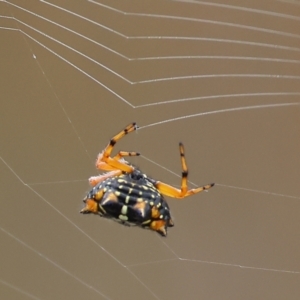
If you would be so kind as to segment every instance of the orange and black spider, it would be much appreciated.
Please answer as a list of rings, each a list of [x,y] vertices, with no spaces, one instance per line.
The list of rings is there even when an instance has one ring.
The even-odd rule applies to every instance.
[[[98,156],[96,162],[97,169],[101,170],[110,171],[101,175],[92,177],[88,180],[93,187],[84,199],[85,207],[79,212],[84,213],[93,213],[98,215],[116,220],[126,225],[136,225],[156,231],[163,236],[167,236],[167,227],[174,226],[169,207],[163,195],[181,199],[208,189],[214,186],[214,183],[193,189],[188,190],[187,183],[188,170],[185,158],[183,144],[179,143],[179,148],[183,173],[182,171],[181,190],[160,181],[154,180],[127,162],[123,157],[130,156],[137,156],[141,154],[134,152],[127,152],[121,151],[115,156],[111,158],[111,154],[116,142],[129,133],[137,129],[136,123],[132,123],[119,133],[112,138],[107,146]]]

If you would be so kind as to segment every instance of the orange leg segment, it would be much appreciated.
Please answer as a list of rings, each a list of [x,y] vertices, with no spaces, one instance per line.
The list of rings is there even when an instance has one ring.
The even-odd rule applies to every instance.
[[[116,135],[111,139],[109,144],[108,145],[104,150],[103,155],[104,159],[108,158],[110,156],[114,146],[118,140],[119,140],[127,134],[137,129],[136,123],[135,122],[128,125],[128,126]]]
[[[155,185],[158,190],[163,194],[167,196],[181,199],[194,194],[201,192],[210,188],[214,186],[214,183],[193,189],[188,190],[187,182],[188,172],[184,151],[184,147],[182,143],[180,143],[179,146],[180,155],[182,167],[183,171],[182,172],[181,189],[178,189],[172,186],[159,181]]]
[[[181,192],[183,191],[172,186],[161,182],[157,182],[156,187],[159,191],[161,193],[165,195],[170,197],[177,198],[181,199],[194,194],[207,190],[214,186],[214,183],[205,185],[206,186],[199,187],[195,189],[193,189],[187,190],[185,193]]]
[[[130,173],[133,171],[133,167],[127,164],[123,157],[128,156],[136,156],[140,155],[139,153],[135,152],[130,152],[120,151],[114,158],[110,157],[111,154],[114,146],[118,140],[119,140],[127,134],[131,132],[132,132],[138,128],[136,124],[137,123],[132,123],[127,126],[127,127],[112,138],[106,148],[99,154],[96,162],[96,166],[98,169],[105,170],[121,170],[121,171]]]

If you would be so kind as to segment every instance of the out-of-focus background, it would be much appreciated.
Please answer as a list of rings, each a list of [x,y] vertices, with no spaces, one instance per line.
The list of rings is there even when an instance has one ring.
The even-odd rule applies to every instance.
[[[300,299],[300,142],[300,1],[163,1],[102,1],[15,0],[0,1],[1,113],[1,138],[0,299],[205,299]],[[178,141],[184,142],[190,174],[190,188],[215,181],[216,186],[207,193],[201,193],[183,200],[167,199],[175,221],[175,227],[169,229],[167,239],[151,231],[128,227],[96,216],[79,214],[85,194],[89,191],[88,178],[97,174],[94,164],[97,155],[107,144],[111,137],[133,120],[142,128],[116,143],[116,150],[139,151],[143,156],[130,160],[151,177],[179,187],[181,170],[178,148]]]

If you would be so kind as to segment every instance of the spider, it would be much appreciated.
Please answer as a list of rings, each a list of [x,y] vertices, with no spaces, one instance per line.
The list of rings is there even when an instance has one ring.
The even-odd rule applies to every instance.
[[[117,141],[118,141],[127,134],[134,131],[138,128],[136,123],[131,123],[127,127],[112,138],[107,146],[98,156],[96,162],[96,168],[100,170],[109,171],[101,175],[94,176],[89,179],[90,184],[93,188],[84,199],[85,206],[80,212],[84,214],[91,213],[99,215],[103,217],[111,218],[125,225],[137,225],[143,228],[149,228],[163,236],[167,236],[167,228],[174,226],[169,207],[164,197],[167,196],[181,199],[208,189],[214,186],[214,183],[193,189],[188,190],[187,183],[188,170],[185,157],[183,144],[179,142],[179,148],[181,161],[183,172],[182,171],[181,190],[160,181],[154,180],[138,169],[128,163],[124,158],[128,156],[139,156],[139,152],[131,152],[121,151],[115,156],[111,157],[112,151]]]

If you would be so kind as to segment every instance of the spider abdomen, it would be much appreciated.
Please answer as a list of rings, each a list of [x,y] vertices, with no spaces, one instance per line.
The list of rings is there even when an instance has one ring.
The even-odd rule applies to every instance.
[[[91,201],[97,204],[93,212],[105,217],[112,218],[126,225],[137,225],[143,227],[148,227],[157,231],[162,235],[165,236],[167,232],[167,227],[173,226],[173,221],[172,221],[168,205],[164,198],[154,186],[154,181],[138,170],[131,173],[126,173],[119,176],[109,178],[101,182],[97,185],[89,192],[84,201]]]

